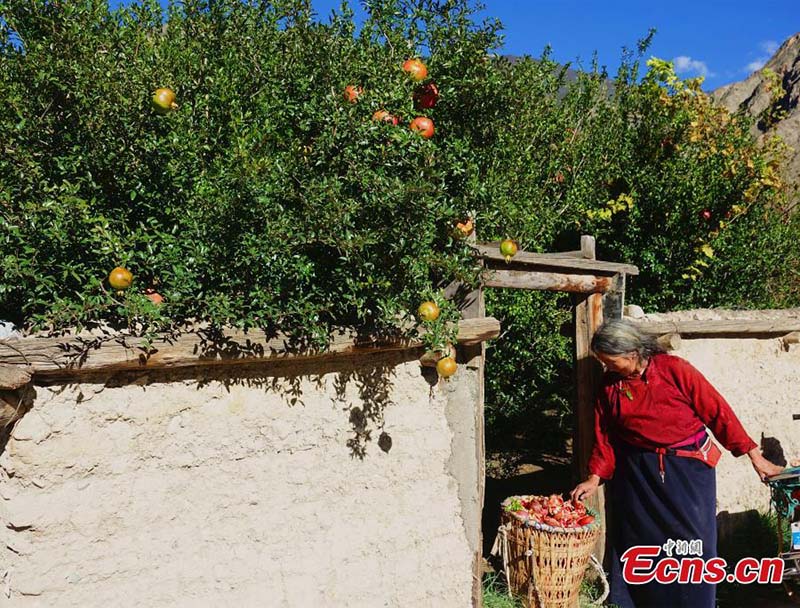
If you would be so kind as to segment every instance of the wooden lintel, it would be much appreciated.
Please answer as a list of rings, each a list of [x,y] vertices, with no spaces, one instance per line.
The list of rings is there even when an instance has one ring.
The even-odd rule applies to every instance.
[[[484,281],[485,287],[492,287],[555,291],[575,293],[602,293],[608,290],[612,284],[613,277],[600,277],[593,275],[576,275],[537,271],[491,269],[486,271]]]
[[[634,265],[579,258],[567,258],[555,257],[542,254],[523,251],[519,251],[512,259],[514,264],[523,264],[530,267],[548,267],[561,269],[563,272],[594,273],[612,274],[623,273],[630,275],[638,275],[640,270]],[[486,260],[505,262],[505,258],[500,252],[497,246],[485,244],[476,244],[475,248],[480,256]]]
[[[283,336],[269,337],[259,330],[244,331],[236,329],[229,329],[219,333],[210,333],[199,330],[172,338],[156,339],[148,350],[143,339],[112,335],[105,338],[89,335],[57,337],[26,337],[0,342],[0,365],[20,366],[29,364],[36,377],[76,375],[86,372],[157,369],[246,364],[294,359],[306,359],[412,349],[422,345],[421,341],[389,336],[362,337],[349,330],[334,336],[327,349],[323,350],[295,344]],[[500,332],[500,322],[491,317],[461,320],[458,324],[458,344],[476,344],[498,336]]]
[[[727,335],[783,335],[791,332],[800,331],[800,317],[789,317],[780,319],[754,319],[714,320],[662,321],[643,321],[635,319],[629,319],[638,325],[644,333],[661,335],[671,333],[677,333],[684,337],[699,337],[704,336]]]

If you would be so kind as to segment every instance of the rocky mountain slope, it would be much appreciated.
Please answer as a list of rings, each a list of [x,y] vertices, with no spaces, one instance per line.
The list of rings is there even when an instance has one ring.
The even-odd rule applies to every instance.
[[[746,80],[724,86],[714,91],[713,95],[716,100],[733,112],[741,110],[756,118],[756,122],[753,128],[755,134],[760,137],[778,134],[791,149],[784,176],[791,182],[800,185],[800,32],[786,40],[763,68],[750,75]],[[783,91],[778,91],[774,85],[780,81]],[[767,70],[771,70],[776,75],[772,78]]]

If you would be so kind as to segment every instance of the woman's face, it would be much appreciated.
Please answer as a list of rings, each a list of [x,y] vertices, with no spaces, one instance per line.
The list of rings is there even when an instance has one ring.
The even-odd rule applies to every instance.
[[[606,371],[613,372],[623,376],[628,376],[636,372],[639,361],[638,353],[634,351],[630,353],[613,355],[600,352],[594,353],[595,358],[599,360]]]

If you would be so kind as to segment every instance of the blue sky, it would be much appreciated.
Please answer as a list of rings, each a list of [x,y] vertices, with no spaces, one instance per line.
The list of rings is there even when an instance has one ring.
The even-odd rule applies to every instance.
[[[499,18],[505,26],[505,45],[501,53],[538,56],[546,45],[552,46],[554,59],[560,62],[590,62],[593,52],[597,51],[600,62],[613,72],[618,64],[623,45],[634,49],[637,42],[652,26],[658,30],[649,54],[673,60],[680,75],[685,77],[702,75],[706,77],[705,89],[709,90],[744,78],[763,64],[786,38],[800,31],[800,11],[794,2],[770,0],[753,1],[733,0],[673,0],[669,2],[622,0],[484,0],[484,15]],[[340,0],[311,0],[320,17],[325,17],[340,4]]]
[[[505,26],[505,53],[539,55],[547,43],[552,47],[555,60],[562,62],[574,62],[579,59],[588,65],[595,50],[601,62],[613,70],[618,64],[623,45],[633,48],[652,26],[658,30],[649,54],[674,61],[682,76],[706,75],[706,90],[743,79],[767,60],[787,37],[800,31],[800,9],[794,2],[765,0],[759,2],[736,0],[673,0],[669,2],[621,0],[484,0],[485,15],[499,18]],[[322,17],[339,4],[338,0],[311,0]]]

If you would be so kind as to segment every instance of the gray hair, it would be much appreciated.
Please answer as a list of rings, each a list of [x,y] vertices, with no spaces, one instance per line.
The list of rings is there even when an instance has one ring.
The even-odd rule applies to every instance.
[[[652,355],[665,352],[658,344],[655,336],[643,333],[633,322],[625,319],[612,319],[603,323],[593,336],[591,344],[592,351],[609,355],[618,355],[636,352],[641,359],[649,359]]]

